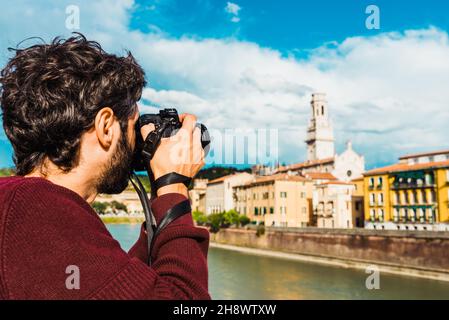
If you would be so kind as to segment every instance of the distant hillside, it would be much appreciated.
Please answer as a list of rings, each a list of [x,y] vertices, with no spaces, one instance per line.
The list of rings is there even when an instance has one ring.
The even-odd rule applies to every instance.
[[[221,167],[215,166],[217,167],[210,167],[203,169],[199,172],[195,178],[205,179],[212,180],[223,176],[232,174],[238,172],[251,172],[251,168],[243,169],[239,169],[232,167]],[[15,170],[12,168],[0,168],[0,177],[15,175]],[[147,175],[143,174],[139,174],[138,176],[147,191],[151,190],[150,189],[149,182]],[[126,188],[131,191],[133,188],[131,184]]]
[[[218,167],[211,167],[203,169],[199,172],[195,178],[212,180],[223,176],[232,174],[238,172],[246,172],[250,173],[251,169],[250,168],[244,169],[239,169],[232,167],[220,167],[216,166]]]
[[[0,177],[11,176],[11,175],[15,175],[15,170],[12,168],[0,168]]]

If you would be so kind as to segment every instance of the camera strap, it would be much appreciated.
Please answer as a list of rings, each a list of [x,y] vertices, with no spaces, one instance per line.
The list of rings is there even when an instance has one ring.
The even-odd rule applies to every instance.
[[[151,249],[151,245],[153,240],[154,234],[156,231],[156,220],[152,212],[149,199],[145,189],[140,180],[133,171],[130,175],[129,179],[133,185],[138,195],[143,208],[144,213],[145,217],[145,227],[147,234],[148,259],[148,263],[150,266]]]
[[[167,127],[168,123],[164,123],[161,125],[156,125],[154,130],[149,133],[145,139],[142,151],[142,156],[145,162],[145,163],[149,164],[155,153],[161,141],[164,132]]]
[[[160,177],[154,181],[153,185],[156,191],[160,189],[162,187],[173,184],[181,183],[185,185],[188,188],[192,180],[191,178],[180,174],[175,172],[174,172],[166,174]]]
[[[191,213],[191,206],[189,200],[182,201],[168,210],[167,211],[157,227],[156,220],[152,212],[150,202],[147,194],[140,180],[133,171],[130,175],[130,180],[139,196],[140,201],[141,201],[145,216],[145,225],[147,233],[148,259],[148,265],[151,266],[151,252],[156,236],[160,234],[160,232],[172,222],[185,214]],[[159,182],[159,187],[175,183],[185,183],[189,184],[191,179],[185,176],[175,173],[170,173],[170,174],[162,176],[164,179]],[[153,194],[155,181],[150,178],[151,185]],[[189,179],[188,183],[186,179]],[[156,180],[157,182],[160,178]]]

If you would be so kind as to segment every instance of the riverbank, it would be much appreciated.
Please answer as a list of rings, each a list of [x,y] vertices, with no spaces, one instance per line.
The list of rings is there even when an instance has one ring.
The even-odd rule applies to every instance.
[[[145,218],[142,216],[104,216],[100,215],[101,220],[106,224],[140,224],[144,222]]]
[[[223,229],[216,234],[211,234],[211,246],[219,248],[243,252],[252,254],[340,267],[366,270],[368,266],[376,265],[380,272],[449,282],[449,259],[447,254],[449,247],[449,237],[448,233],[420,234],[415,234],[403,232],[396,232],[384,233],[361,229],[355,230],[331,230],[315,229],[277,230],[273,228],[267,228],[265,234],[258,237],[255,230],[235,229]]]

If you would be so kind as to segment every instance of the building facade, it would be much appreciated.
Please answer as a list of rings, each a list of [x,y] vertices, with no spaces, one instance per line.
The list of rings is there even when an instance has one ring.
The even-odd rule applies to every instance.
[[[352,195],[355,189],[354,184],[337,181],[330,181],[328,182],[317,185],[313,197],[314,213],[317,217],[317,227],[322,228],[353,228],[354,224],[354,220],[352,206]]]
[[[358,228],[364,228],[365,217],[364,194],[364,180],[363,175],[351,181],[354,185],[354,190],[352,196],[352,207],[353,223],[353,227]]]
[[[189,192],[189,196],[191,203],[191,207],[193,211],[197,211],[200,212],[205,213],[205,198],[208,180],[209,179],[194,179],[193,183],[193,187]]]
[[[225,176],[208,182],[207,184],[205,200],[206,214],[218,213],[231,210],[235,208],[234,201],[233,186],[244,184],[253,180],[254,176],[251,174],[244,172]]]
[[[364,174],[365,206],[365,223],[367,228],[384,229],[417,230],[449,231],[449,152],[433,152],[401,157],[399,163],[389,166],[369,171]]]
[[[235,185],[234,190],[236,209],[240,214],[245,214],[254,222],[259,224],[263,222],[266,226],[281,227],[305,227],[309,225],[311,221],[312,209],[312,196],[313,182],[309,179],[296,175],[282,174],[272,175],[273,176],[257,177],[254,181],[239,185]]]

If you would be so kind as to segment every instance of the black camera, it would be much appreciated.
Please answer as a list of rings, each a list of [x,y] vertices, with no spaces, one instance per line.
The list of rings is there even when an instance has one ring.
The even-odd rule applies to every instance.
[[[159,114],[145,114],[140,116],[135,126],[136,134],[136,145],[133,163],[133,171],[144,171],[148,169],[148,165],[156,150],[160,143],[160,139],[170,137],[176,134],[183,124],[180,122],[177,110],[173,108],[168,108],[166,109],[160,110]],[[206,127],[202,124],[197,123],[197,127],[201,129],[201,143],[206,156],[210,147],[210,136]],[[143,126],[151,123],[155,125],[155,130],[147,137],[146,141],[144,141],[140,131]]]

